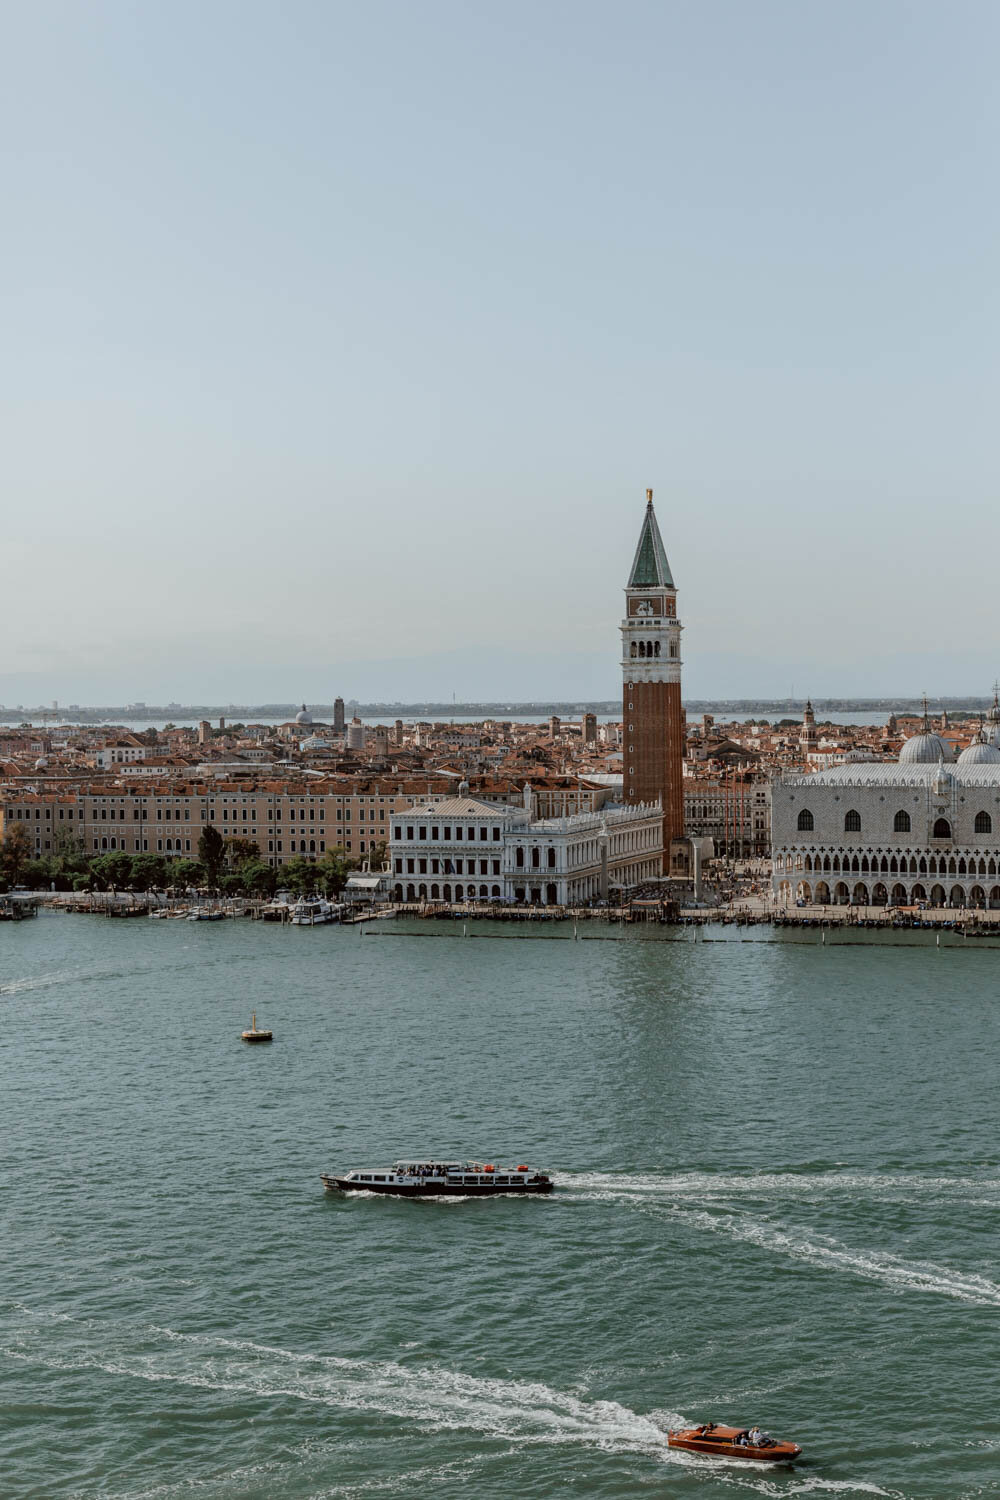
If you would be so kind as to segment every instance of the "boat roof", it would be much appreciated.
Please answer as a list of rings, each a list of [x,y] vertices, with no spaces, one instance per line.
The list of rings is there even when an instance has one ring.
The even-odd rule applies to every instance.
[[[435,1153],[414,1153],[396,1158],[393,1164],[404,1163],[433,1163],[448,1166],[465,1167],[465,1161],[447,1158]]]

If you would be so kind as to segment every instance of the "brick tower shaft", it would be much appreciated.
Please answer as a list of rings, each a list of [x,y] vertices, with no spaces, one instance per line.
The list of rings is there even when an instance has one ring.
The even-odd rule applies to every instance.
[[[654,511],[650,489],[639,541],[625,593],[626,605],[622,627],[624,800],[631,804],[661,800],[663,810],[663,870],[669,871],[671,840],[684,836],[683,797],[684,721],[681,699],[680,625],[676,612],[676,592]]]

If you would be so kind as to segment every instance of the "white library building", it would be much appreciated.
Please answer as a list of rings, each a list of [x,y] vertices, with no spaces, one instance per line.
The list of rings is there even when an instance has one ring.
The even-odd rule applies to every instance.
[[[955,761],[949,744],[931,731],[925,719],[922,731],[904,742],[897,763],[853,761],[815,774],[778,776],[772,786],[773,892],[779,900],[800,900],[815,904],[906,905],[925,902],[932,906],[1000,907],[1000,712],[995,705],[987,725]]]

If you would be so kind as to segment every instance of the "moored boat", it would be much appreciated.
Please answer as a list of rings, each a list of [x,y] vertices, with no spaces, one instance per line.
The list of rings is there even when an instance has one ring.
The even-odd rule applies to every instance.
[[[713,1423],[707,1423],[690,1429],[672,1430],[667,1433],[669,1447],[711,1455],[771,1463],[792,1461],[800,1456],[802,1448],[794,1443],[776,1441],[758,1429],[740,1429]],[[750,1441],[752,1434],[755,1442]]]
[[[292,907],[290,920],[293,925],[322,925],[334,922],[339,915],[339,909],[333,906],[322,897],[304,898]]]
[[[263,1043],[273,1041],[273,1035],[272,1031],[263,1029],[258,1029],[256,1025],[256,1015],[254,1011],[252,1014],[252,1021],[251,1028],[241,1033],[241,1038],[244,1042],[253,1043]]]
[[[490,1163],[452,1161],[430,1158],[409,1157],[395,1161],[391,1167],[350,1171],[343,1175],[321,1174],[321,1179],[328,1191],[355,1191],[413,1197],[521,1195],[549,1193],[555,1186],[549,1174],[534,1170],[523,1164],[516,1167],[505,1167]]]

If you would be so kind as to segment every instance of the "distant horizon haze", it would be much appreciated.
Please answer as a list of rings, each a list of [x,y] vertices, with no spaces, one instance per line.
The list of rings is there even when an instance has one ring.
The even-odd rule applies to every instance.
[[[1000,514],[997,455],[1000,197],[984,188],[996,175],[1000,9],[977,0],[874,7],[565,1],[532,8],[353,6],[342,0],[176,2],[168,7],[40,0],[5,12],[4,155],[3,582],[0,593],[0,702],[389,698],[608,698],[618,694],[622,597],[649,485],[679,592],[685,698],[987,693],[1000,671],[994,612]]]

